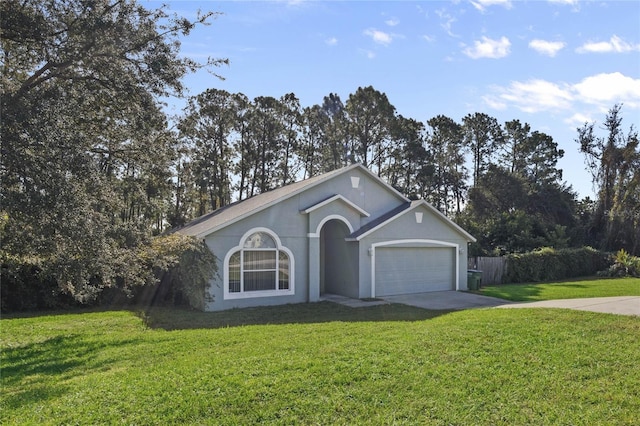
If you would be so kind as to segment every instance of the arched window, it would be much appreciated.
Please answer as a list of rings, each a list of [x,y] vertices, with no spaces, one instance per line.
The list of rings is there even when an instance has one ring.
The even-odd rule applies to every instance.
[[[257,230],[246,235],[239,246],[229,252],[227,256],[225,280],[225,298],[235,298],[258,297],[293,294],[292,269],[293,264],[291,252],[280,244],[279,238],[267,230]]]

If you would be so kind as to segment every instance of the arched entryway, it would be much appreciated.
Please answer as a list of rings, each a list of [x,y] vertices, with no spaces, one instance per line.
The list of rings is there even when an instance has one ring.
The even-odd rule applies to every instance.
[[[359,298],[358,283],[358,242],[349,242],[345,240],[350,234],[348,226],[340,220],[336,219],[331,219],[322,226],[320,233],[320,294],[336,294],[348,297]]]

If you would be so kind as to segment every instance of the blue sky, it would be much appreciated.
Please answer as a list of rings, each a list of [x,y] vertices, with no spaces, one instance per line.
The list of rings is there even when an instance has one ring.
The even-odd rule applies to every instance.
[[[223,13],[209,26],[199,28],[182,41],[182,53],[195,59],[228,58],[231,64],[217,70],[226,80],[220,80],[203,71],[190,76],[185,81],[194,96],[209,87],[246,94],[250,98],[295,93],[303,106],[321,104],[324,96],[335,92],[345,101],[358,87],[371,86],[387,95],[399,114],[425,122],[440,113],[460,122],[467,113],[484,112],[503,122],[515,119],[529,123],[533,129],[550,134],[566,153],[560,164],[566,181],[582,196],[592,195],[591,180],[575,141],[576,129],[586,121],[601,123],[608,109],[616,103],[623,103],[624,128],[640,124],[640,1],[577,1],[573,0],[531,1],[482,0],[468,1],[299,1],[236,1],[208,2],[168,1],[170,10],[192,17],[199,8]],[[141,0],[148,7],[159,7],[160,2]]]

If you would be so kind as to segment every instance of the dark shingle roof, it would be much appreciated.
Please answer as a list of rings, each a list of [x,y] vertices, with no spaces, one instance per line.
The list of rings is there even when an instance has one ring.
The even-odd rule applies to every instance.
[[[195,219],[176,231],[181,234],[191,236],[195,236],[201,238],[218,229],[275,204],[318,184],[344,172],[363,166],[355,164],[301,181],[284,186],[228,205]]]
[[[357,239],[361,235],[381,225],[385,222],[393,218],[411,206],[411,202],[407,202],[400,205],[394,209],[386,213],[372,221],[363,226],[359,229],[352,233],[348,238],[351,239]]]

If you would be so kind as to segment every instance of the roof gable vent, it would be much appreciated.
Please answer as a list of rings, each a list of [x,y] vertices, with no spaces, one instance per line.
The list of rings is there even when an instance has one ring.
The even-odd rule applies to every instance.
[[[350,176],[352,188],[357,188],[359,187],[360,177],[354,176]]]

